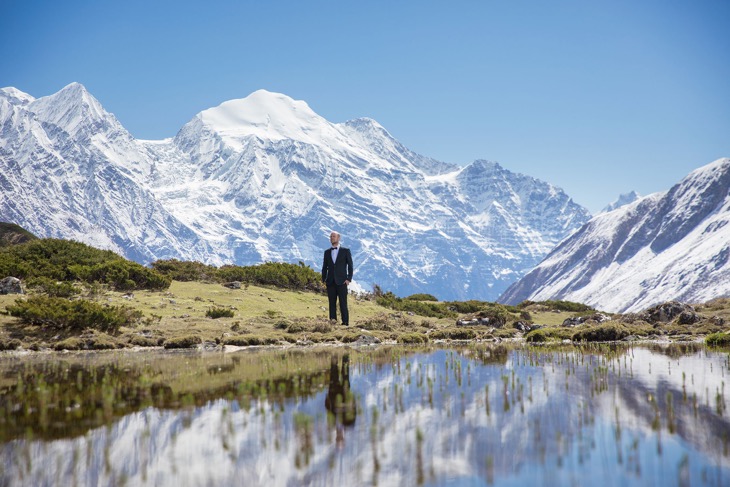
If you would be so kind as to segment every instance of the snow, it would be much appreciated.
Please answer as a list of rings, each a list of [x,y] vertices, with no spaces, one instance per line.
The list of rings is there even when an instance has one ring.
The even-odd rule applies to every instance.
[[[664,301],[673,300],[699,302],[730,295],[730,160],[725,157],[694,171],[668,191],[647,196],[607,213],[599,214],[580,230],[568,238],[522,280],[530,285],[517,296],[509,291],[500,299],[509,302],[522,300],[566,299],[586,303],[606,311],[619,312],[637,312]],[[539,275],[541,279],[533,281],[530,275]]]
[[[364,287],[377,283],[401,296],[425,291],[444,299],[494,299],[515,279],[537,264],[549,249],[590,218],[587,210],[573,203],[563,191],[528,176],[512,173],[495,163],[477,161],[463,169],[414,153],[402,145],[374,120],[362,118],[335,125],[315,113],[305,102],[261,89],[242,99],[228,101],[195,115],[171,140],[135,140],[82,85],[72,84],[53,95],[26,102],[6,94],[0,98],[0,115],[12,119],[0,164],[11,190],[0,193],[0,211],[34,233],[96,243],[144,263],[161,258],[178,258],[220,265],[226,263],[249,265],[268,260],[305,263],[318,270],[330,228],[335,227],[343,234],[343,244],[352,248],[357,282]],[[531,203],[531,195],[539,195],[540,204]]]

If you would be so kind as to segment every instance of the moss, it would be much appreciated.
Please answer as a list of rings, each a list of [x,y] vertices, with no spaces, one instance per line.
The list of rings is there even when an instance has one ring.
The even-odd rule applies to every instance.
[[[428,343],[429,337],[426,335],[415,333],[406,333],[399,335],[397,339],[398,343],[407,344],[421,344]]]
[[[705,339],[705,343],[710,346],[726,346],[730,345],[730,333],[714,333],[709,335]]]
[[[626,327],[618,323],[609,323],[583,329],[575,332],[572,336],[572,341],[587,341],[591,342],[600,341],[618,341],[630,335],[631,331]]]
[[[538,329],[529,332],[525,337],[525,341],[529,343],[543,343],[548,341],[549,336],[545,329]]]
[[[85,348],[86,344],[84,340],[80,338],[76,337],[71,337],[55,343],[53,347],[56,351],[67,350],[81,350]]]
[[[169,349],[178,349],[195,348],[199,344],[203,342],[200,336],[194,335],[186,335],[188,336],[183,336],[169,339],[164,342],[164,348]]]
[[[433,331],[427,336],[431,340],[443,339],[462,340],[472,340],[478,338],[478,333],[472,329],[461,327],[456,328],[447,328]]]
[[[517,335],[519,331],[517,329],[511,328],[499,328],[501,329],[496,329],[493,333],[494,337],[505,338],[513,338]]]
[[[159,345],[159,339],[154,339],[154,338],[136,335],[129,340],[129,344],[133,346],[146,347],[153,347]]]
[[[279,343],[284,337],[272,336],[248,335],[242,335],[240,336],[226,338],[223,342],[224,345],[239,346],[251,346],[274,345]]]

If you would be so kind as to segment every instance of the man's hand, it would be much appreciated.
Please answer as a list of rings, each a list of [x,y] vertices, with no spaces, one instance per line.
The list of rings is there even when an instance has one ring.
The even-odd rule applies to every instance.
[[[350,281],[349,280],[345,280],[344,283],[345,285],[349,285],[350,283]]]

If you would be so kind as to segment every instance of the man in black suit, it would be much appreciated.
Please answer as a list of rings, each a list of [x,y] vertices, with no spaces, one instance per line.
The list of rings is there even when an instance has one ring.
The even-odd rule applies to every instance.
[[[352,280],[353,272],[353,264],[350,249],[346,248],[340,246],[340,234],[336,232],[332,232],[330,236],[331,248],[324,251],[324,258],[322,268],[322,281],[326,283],[327,290],[329,301],[329,312],[330,320],[337,320],[336,309],[337,298],[339,299],[342,322],[343,326],[349,326],[349,316],[347,304],[347,300],[348,286]]]

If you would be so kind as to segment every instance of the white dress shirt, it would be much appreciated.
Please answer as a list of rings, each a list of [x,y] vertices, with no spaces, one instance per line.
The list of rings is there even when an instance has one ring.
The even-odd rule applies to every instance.
[[[333,247],[331,251],[331,255],[332,261],[334,264],[336,261],[339,250],[339,244],[337,247]]]

